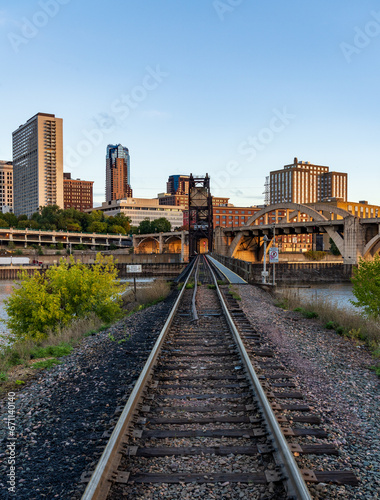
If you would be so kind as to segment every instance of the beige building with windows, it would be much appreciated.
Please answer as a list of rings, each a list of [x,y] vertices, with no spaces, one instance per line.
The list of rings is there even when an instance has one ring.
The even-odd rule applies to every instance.
[[[56,118],[54,114],[38,113],[13,132],[13,157],[14,213],[18,216],[24,214],[29,217],[34,213],[38,211],[40,206],[57,205],[64,209],[63,190],[63,147],[62,118]]]
[[[298,203],[303,204],[314,203],[326,201],[331,198],[336,198],[347,202],[347,173],[337,172],[330,172],[328,166],[315,165],[308,162],[300,161],[295,157],[293,164],[285,165],[283,169],[270,172],[270,204],[275,204],[285,202]]]
[[[11,161],[0,161],[0,207],[3,212],[8,211],[13,211],[13,166]]]
[[[94,207],[94,210],[100,210],[106,215],[111,216],[115,216],[120,213],[124,214],[125,216],[130,217],[132,226],[138,226],[143,220],[148,219],[151,221],[162,217],[167,219],[170,222],[172,230],[183,226],[183,213],[186,207],[184,206],[160,205],[158,199],[128,198],[109,201],[104,203],[99,207]]]

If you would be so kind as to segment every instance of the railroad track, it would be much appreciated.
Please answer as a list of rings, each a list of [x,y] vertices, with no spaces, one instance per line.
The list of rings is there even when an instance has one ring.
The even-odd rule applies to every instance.
[[[325,473],[298,469],[293,455],[335,453],[335,448],[325,444],[300,445],[291,441],[295,437],[325,438],[327,434],[319,426],[319,418],[311,413],[309,406],[293,401],[303,397],[293,389],[293,384],[283,367],[273,359],[273,352],[264,345],[226,286],[219,290],[214,273],[204,257],[200,256],[194,262],[175,305],[125,407],[120,409],[120,417],[100,460],[81,499],[160,498],[161,489],[170,489],[172,499],[193,493],[201,498],[226,498],[311,499],[305,480],[312,482],[331,482],[355,484],[356,480],[351,473],[337,471]],[[259,375],[253,369],[253,364],[257,366]]]

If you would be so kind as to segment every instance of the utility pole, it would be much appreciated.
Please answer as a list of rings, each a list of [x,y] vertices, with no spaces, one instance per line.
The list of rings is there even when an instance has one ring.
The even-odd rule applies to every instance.
[[[262,274],[262,282],[263,284],[267,284],[267,276],[268,274],[266,270],[266,252],[268,239],[267,235],[264,235],[263,239],[264,243],[264,266]]]

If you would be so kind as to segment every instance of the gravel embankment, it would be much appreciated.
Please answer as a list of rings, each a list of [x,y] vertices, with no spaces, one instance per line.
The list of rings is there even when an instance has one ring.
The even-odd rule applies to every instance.
[[[79,498],[85,487],[79,484],[82,473],[93,469],[106,441],[102,437],[103,432],[109,429],[116,407],[125,403],[127,396],[131,391],[171,308],[178,292],[173,292],[164,302],[137,313],[119,322],[104,332],[85,338],[70,356],[61,359],[62,364],[44,372],[28,386],[16,393],[16,493],[8,492],[7,475],[9,471],[8,457],[5,451],[9,442],[6,426],[6,400],[2,400],[0,409],[2,422],[0,433],[0,498],[22,500],[57,499],[61,500]],[[126,342],[117,343],[126,337]]]
[[[336,458],[324,458],[324,467],[345,470],[353,470],[360,480],[359,487],[341,486],[318,486],[312,489],[314,498],[335,499],[365,499],[371,500],[380,498],[380,406],[379,379],[369,368],[373,362],[367,349],[354,341],[341,337],[333,331],[325,329],[317,320],[304,319],[300,314],[276,308],[270,296],[258,288],[250,286],[238,286],[242,307],[257,330],[267,338],[289,371],[295,373],[295,378],[308,402],[322,418],[322,424],[329,434],[327,442],[336,444],[340,450],[340,456]],[[313,456],[302,460],[302,467],[313,469]]]

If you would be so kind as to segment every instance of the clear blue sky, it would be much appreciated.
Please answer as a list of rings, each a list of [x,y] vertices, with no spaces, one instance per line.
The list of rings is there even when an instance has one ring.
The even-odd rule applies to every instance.
[[[104,201],[105,181],[105,154],[107,143],[120,143],[129,148],[131,157],[131,182],[135,197],[153,197],[165,190],[169,174],[210,174],[213,194],[228,196],[236,206],[246,206],[262,203],[265,177],[270,171],[292,162],[294,157],[349,173],[349,200],[365,199],[380,205],[379,143],[380,131],[380,3],[368,0],[305,1],[301,0],[255,2],[251,0],[164,0],[111,0],[94,2],[87,0],[6,0],[0,5],[1,67],[0,90],[0,160],[12,159],[12,132],[37,112],[53,113],[64,120],[65,169],[75,178],[94,180],[94,200],[96,205]]]

